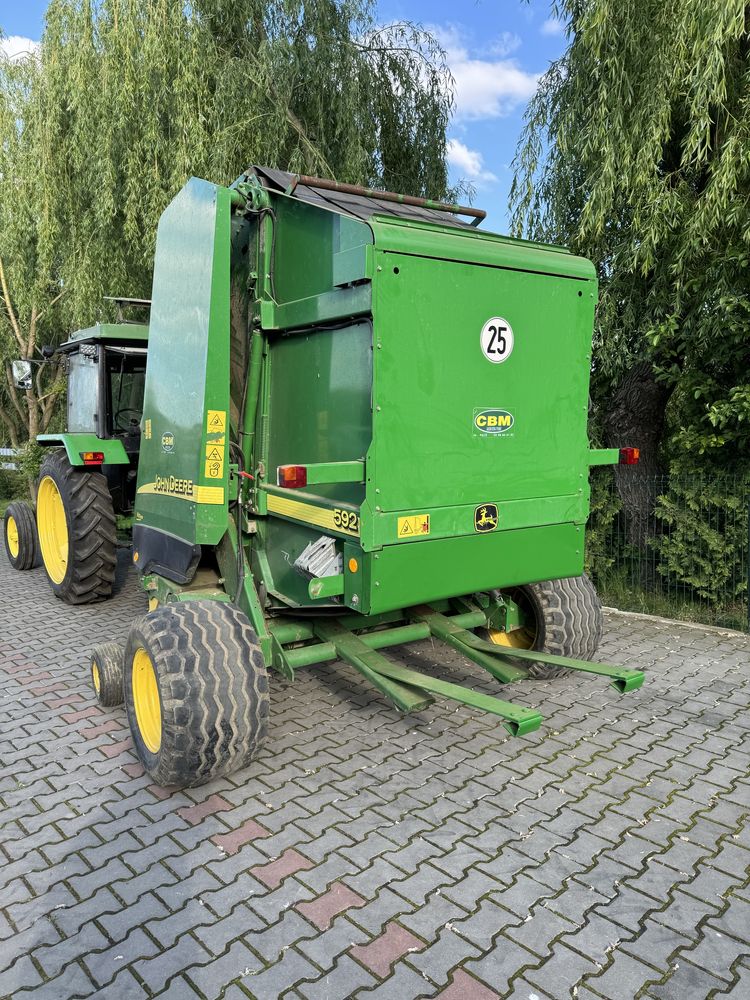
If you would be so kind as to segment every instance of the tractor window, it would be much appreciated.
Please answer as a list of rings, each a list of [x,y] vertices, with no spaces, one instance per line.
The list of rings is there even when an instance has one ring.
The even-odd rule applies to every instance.
[[[97,433],[99,370],[96,356],[97,349],[85,351],[79,351],[71,354],[68,359],[67,427],[69,432],[80,433]]]
[[[136,431],[140,424],[143,407],[146,361],[145,354],[131,354],[107,351],[108,390],[109,396],[107,409],[108,417],[108,431],[115,435]]]

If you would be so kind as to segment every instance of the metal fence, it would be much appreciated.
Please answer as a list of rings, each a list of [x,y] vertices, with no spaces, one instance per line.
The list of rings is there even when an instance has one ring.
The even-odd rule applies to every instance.
[[[0,470],[11,471],[17,471],[18,467],[16,463],[8,460],[17,457],[17,450],[13,448],[0,448]]]
[[[648,476],[635,469],[625,467],[616,470],[598,469],[592,472],[592,507],[587,540],[587,568],[605,604],[619,608],[750,631],[750,479],[735,477]]]

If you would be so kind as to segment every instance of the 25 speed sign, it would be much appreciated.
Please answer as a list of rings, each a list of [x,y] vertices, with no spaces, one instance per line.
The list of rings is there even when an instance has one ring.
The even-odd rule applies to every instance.
[[[503,317],[493,317],[486,322],[482,328],[480,338],[481,349],[484,355],[490,362],[497,364],[506,361],[512,353],[514,344],[514,335],[510,324]]]

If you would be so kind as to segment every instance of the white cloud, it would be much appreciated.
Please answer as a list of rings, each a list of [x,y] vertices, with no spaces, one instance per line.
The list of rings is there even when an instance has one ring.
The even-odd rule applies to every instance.
[[[521,46],[522,42],[520,36],[511,32],[505,31],[500,36],[490,47],[490,53],[498,57],[502,58],[517,50]]]
[[[497,118],[511,114],[519,105],[526,103],[536,90],[540,74],[530,73],[521,68],[515,59],[475,56],[470,53],[460,33],[455,27],[439,28],[433,29],[446,52],[448,64],[455,80],[456,119],[472,120]]]
[[[447,162],[465,177],[469,181],[481,183],[491,183],[497,180],[496,175],[484,168],[483,156],[479,151],[470,149],[463,143],[455,138],[450,138],[447,144]]]
[[[565,24],[562,20],[552,17],[548,17],[542,24],[539,31],[544,35],[551,36],[562,35],[565,30]]]
[[[4,57],[11,60],[24,58],[35,55],[39,47],[39,43],[29,38],[23,36],[11,35],[11,36],[0,38],[0,57]]]

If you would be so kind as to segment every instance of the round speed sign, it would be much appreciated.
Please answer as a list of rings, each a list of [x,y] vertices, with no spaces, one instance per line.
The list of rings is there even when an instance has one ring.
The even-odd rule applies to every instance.
[[[480,338],[481,349],[485,357],[491,362],[495,364],[501,363],[507,360],[513,351],[514,337],[512,329],[509,323],[501,317],[493,317],[486,322],[482,328]]]

